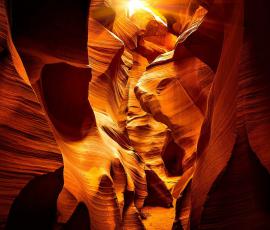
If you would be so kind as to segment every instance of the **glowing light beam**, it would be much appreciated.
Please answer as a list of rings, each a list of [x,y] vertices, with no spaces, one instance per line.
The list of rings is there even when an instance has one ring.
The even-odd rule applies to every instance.
[[[162,20],[147,4],[143,1],[139,0],[131,0],[129,1],[128,10],[128,16],[131,17],[135,12],[139,10],[143,10],[151,14],[155,19],[156,20],[161,23],[165,26],[167,26],[167,23]]]

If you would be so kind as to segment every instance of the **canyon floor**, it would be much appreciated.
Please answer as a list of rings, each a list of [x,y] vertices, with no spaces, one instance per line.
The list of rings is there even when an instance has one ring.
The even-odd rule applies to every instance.
[[[144,207],[144,212],[147,216],[147,219],[143,221],[144,224],[146,229],[149,230],[169,230],[173,227],[172,226],[174,219],[175,212],[173,207],[169,208],[157,207]]]

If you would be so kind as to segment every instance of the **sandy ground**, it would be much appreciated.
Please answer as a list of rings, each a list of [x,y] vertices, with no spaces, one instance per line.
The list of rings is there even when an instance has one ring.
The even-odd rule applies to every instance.
[[[174,220],[175,210],[172,206],[172,208],[152,207],[144,207],[143,212],[147,215],[147,219],[145,220],[143,220],[143,222],[147,230],[170,230],[172,229],[172,225]]]

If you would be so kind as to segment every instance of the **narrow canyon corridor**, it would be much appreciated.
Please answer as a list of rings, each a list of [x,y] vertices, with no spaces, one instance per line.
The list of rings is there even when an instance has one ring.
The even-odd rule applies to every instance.
[[[39,0],[0,0],[0,230],[215,230],[270,230],[270,33],[268,26],[270,19],[270,2],[265,0]]]

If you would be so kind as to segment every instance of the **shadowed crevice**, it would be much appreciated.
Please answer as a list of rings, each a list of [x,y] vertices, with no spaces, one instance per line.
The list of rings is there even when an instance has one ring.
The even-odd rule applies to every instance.
[[[93,111],[88,100],[88,90],[89,82],[91,79],[91,70],[87,68],[79,68],[63,63],[45,65],[42,71],[41,77],[41,81],[43,96],[48,114],[55,128],[65,137],[72,139],[81,139],[87,134],[89,129],[95,124],[95,119]]]

